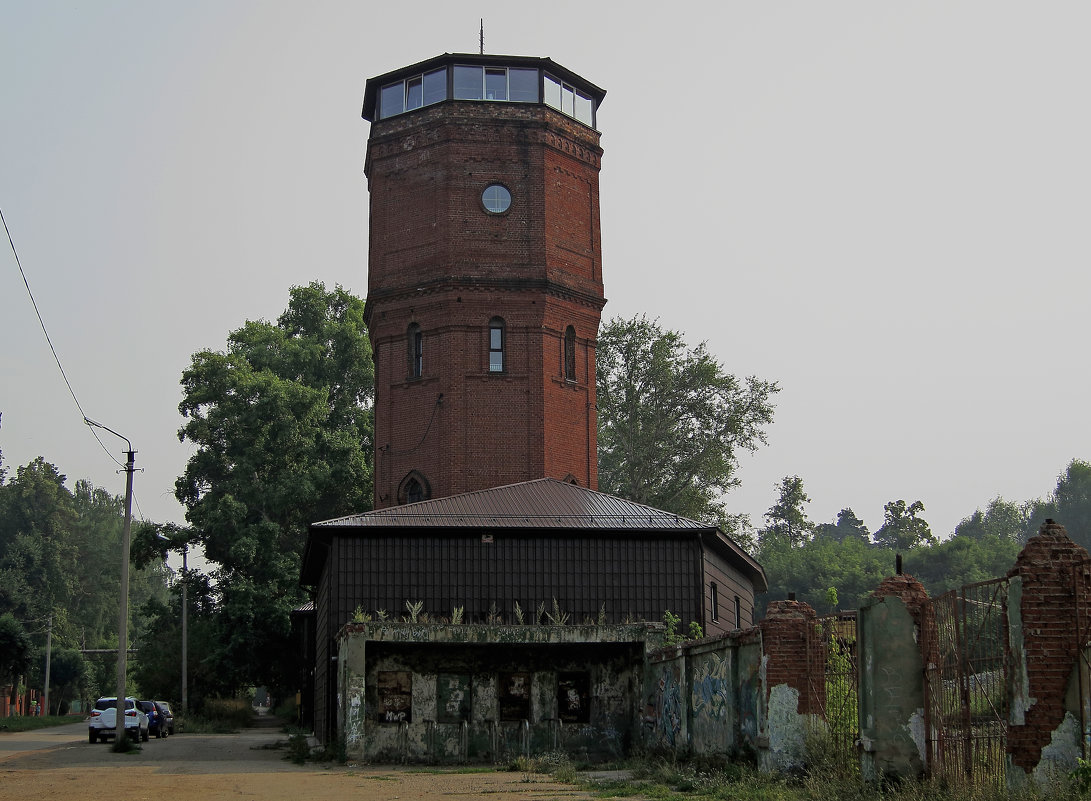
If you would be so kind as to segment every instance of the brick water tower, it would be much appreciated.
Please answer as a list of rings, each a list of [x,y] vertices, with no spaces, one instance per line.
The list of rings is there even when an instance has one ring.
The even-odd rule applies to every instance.
[[[375,509],[547,477],[597,489],[595,346],[603,298],[598,182],[601,154],[595,114],[606,92],[549,59],[517,56],[446,54],[368,80],[362,114],[371,124],[365,167],[370,193],[369,275],[366,315],[375,361]]]

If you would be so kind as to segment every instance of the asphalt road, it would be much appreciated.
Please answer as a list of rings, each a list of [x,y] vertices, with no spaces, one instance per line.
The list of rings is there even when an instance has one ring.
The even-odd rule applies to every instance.
[[[26,733],[0,733],[0,801],[55,801],[59,798],[129,801],[298,801],[389,801],[394,798],[420,801],[450,801],[452,796],[493,801],[583,801],[592,797],[574,787],[553,782],[548,776],[492,771],[465,773],[360,765],[295,764],[284,758],[286,738],[275,720],[256,719],[256,726],[231,735],[181,734],[140,744],[140,750],[124,754],[114,753],[110,744],[88,742],[86,722]]]
[[[304,769],[284,759],[285,750],[276,746],[286,744],[287,737],[271,719],[273,725],[247,729],[235,734],[178,734],[165,738],[151,738],[136,752],[117,754],[112,751],[112,742],[89,744],[86,722],[22,733],[0,733],[0,770],[70,768],[82,766],[102,768],[117,763],[131,766],[144,765],[153,766],[161,773],[269,772],[282,769],[288,771]]]

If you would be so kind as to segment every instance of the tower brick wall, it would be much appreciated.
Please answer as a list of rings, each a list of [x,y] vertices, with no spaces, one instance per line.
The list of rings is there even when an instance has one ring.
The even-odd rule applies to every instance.
[[[599,229],[598,174],[601,154],[597,132],[544,105],[450,101],[373,123],[366,165],[371,195],[371,230],[367,319],[376,362],[376,509],[404,502],[398,489],[413,472],[425,478],[432,498],[544,477],[572,478],[584,487],[597,488],[594,344],[604,300]],[[495,317],[503,320],[506,340],[504,371],[489,371],[489,324]],[[513,199],[508,213],[490,214],[482,207],[481,191],[495,182],[508,189]],[[424,339],[421,376],[410,376],[409,326],[419,326]],[[565,333],[570,326],[576,333],[574,376],[565,373]]]

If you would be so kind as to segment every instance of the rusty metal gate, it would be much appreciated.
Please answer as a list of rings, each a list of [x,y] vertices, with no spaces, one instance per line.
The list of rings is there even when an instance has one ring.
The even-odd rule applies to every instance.
[[[859,712],[858,697],[859,679],[857,637],[857,612],[850,611],[819,618],[810,632],[812,641],[808,643],[808,653],[819,656],[815,663],[825,668],[820,676],[815,669],[809,676],[811,697],[817,701],[825,724],[825,730],[837,758],[847,766],[858,767]]]
[[[953,783],[1003,786],[1005,779],[1007,726],[1007,578],[1001,578],[969,585],[930,600],[931,614],[924,615],[924,630],[926,733],[931,774]]]

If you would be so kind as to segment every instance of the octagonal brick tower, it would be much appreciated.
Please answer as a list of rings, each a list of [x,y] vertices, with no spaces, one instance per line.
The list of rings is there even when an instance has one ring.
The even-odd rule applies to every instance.
[[[375,509],[552,476],[596,490],[595,340],[604,303],[599,218],[600,137],[594,122],[605,91],[547,58],[446,54],[368,80],[362,116],[371,122],[365,167],[370,193],[369,275],[366,314],[375,360]]]

